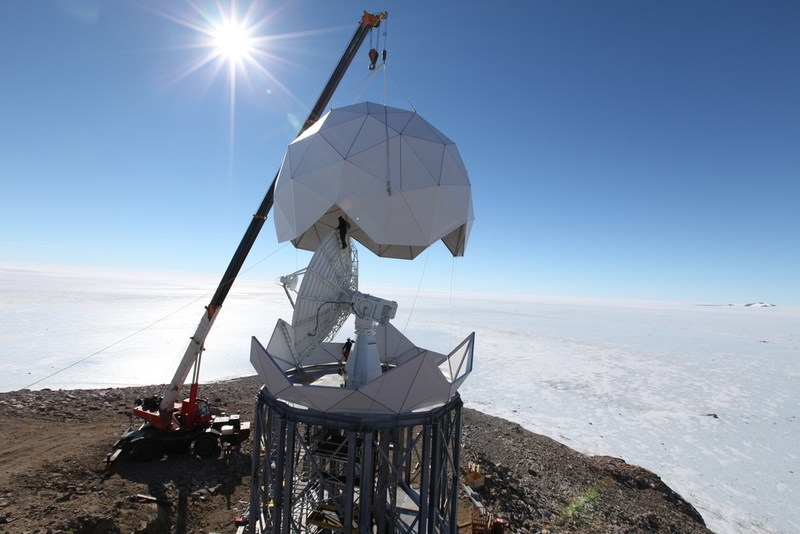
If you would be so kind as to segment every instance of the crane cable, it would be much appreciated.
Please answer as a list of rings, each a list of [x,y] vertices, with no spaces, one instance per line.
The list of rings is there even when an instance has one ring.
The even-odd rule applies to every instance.
[[[457,257],[451,258],[451,269],[449,295],[449,307],[450,311],[449,330],[449,342],[448,347],[452,347],[455,329],[455,303],[456,299]],[[402,334],[405,336],[415,309],[418,300],[420,295],[430,253],[430,248],[428,248],[425,253],[422,271],[420,274],[418,285],[412,301],[411,308],[408,316],[402,330]],[[396,346],[392,358],[398,357],[399,346]]]
[[[387,74],[391,79],[395,85],[414,112],[418,112],[414,104],[393,73],[388,70],[386,62],[387,55],[386,44],[388,41],[388,31],[383,31],[384,43],[384,47],[381,54],[382,62],[380,65],[384,75],[383,82],[383,103],[386,104],[387,98]],[[360,102],[363,94],[369,86],[373,78],[377,72],[377,58],[375,64],[370,63],[370,68],[368,74],[363,77],[359,82],[355,84],[352,90],[348,94],[353,94],[352,103]],[[373,47],[372,32],[370,31],[370,52],[377,54],[377,50]],[[371,53],[370,59],[378,57]],[[389,24],[384,23],[387,29]],[[376,46],[380,47],[379,41]]]
[[[345,97],[336,102],[347,101],[352,94],[353,98],[349,101],[353,104],[360,102],[363,94],[369,87],[372,80],[377,75],[377,70],[368,72],[358,83],[354,84],[353,89],[346,93]],[[414,112],[419,112],[409,96],[402,87],[397,79],[384,63],[380,66],[384,73],[384,105],[386,101],[386,82],[385,75],[388,73],[395,85]],[[336,107],[336,103],[331,107]]]
[[[373,41],[372,28],[369,33],[370,39],[370,48],[368,55],[370,60],[369,69],[370,71],[375,70],[379,58],[379,54],[377,48],[380,48],[380,41],[381,33],[379,32],[376,40],[375,47],[373,47]],[[385,23],[383,32],[384,40],[384,44],[382,52],[380,56],[382,60],[384,64],[387,56],[386,44],[387,36],[386,28],[389,23]]]
[[[450,323],[449,328],[450,332],[449,343],[448,347],[452,347],[454,343],[453,338],[454,337],[455,307],[456,280],[457,276],[457,259],[454,255],[451,259],[450,294]]]
[[[401,333],[405,336],[408,328],[421,292],[423,280],[424,280],[428,260],[430,253],[430,248],[427,248],[425,253],[423,265],[420,275],[418,285],[412,301],[411,308]],[[395,347],[395,353],[391,356],[394,360],[398,355],[399,345]]]
[[[197,302],[208,297],[213,292],[209,291],[175,310],[135,331],[104,347],[49,374],[23,387],[22,389],[30,389],[31,387],[82,363],[93,357],[103,353],[112,348],[159,324],[189,307],[193,305]],[[279,252],[288,245],[288,241],[280,247],[243,271],[246,273]]]
[[[207,297],[211,292],[196,298],[190,302],[174,311],[166,315],[114,342],[86,356],[27,385],[22,389],[27,389],[54,376],[63,372],[89,359],[102,353],[119,344],[151,328],[199,301]]]

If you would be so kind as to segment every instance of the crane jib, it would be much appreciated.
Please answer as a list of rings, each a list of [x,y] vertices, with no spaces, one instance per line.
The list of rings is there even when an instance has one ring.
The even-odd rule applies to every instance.
[[[274,193],[278,172],[275,177],[239,244],[188,346],[181,362],[170,384],[167,388],[161,403],[161,412],[172,410],[175,402],[193,365],[199,365],[199,357],[203,350],[204,342],[217,314],[241,269],[273,205]],[[307,128],[319,119],[329,103],[335,91],[363,42],[372,29],[379,26],[381,22],[387,18],[388,13],[369,14],[365,11],[356,30],[313,108],[297,135],[301,135]]]

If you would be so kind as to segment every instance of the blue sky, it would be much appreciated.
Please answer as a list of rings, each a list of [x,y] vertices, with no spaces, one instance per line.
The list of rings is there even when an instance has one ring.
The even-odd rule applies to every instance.
[[[379,38],[388,51],[387,69],[365,87],[368,41],[332,100],[337,107],[365,99],[417,110],[457,143],[472,179],[476,218],[466,256],[453,261],[440,243],[413,262],[377,259],[361,251],[361,280],[365,283],[484,292],[719,303],[769,302],[800,305],[800,68],[800,4],[792,1],[547,1],[434,3],[413,1],[259,2],[249,14],[262,54],[238,71],[233,94],[227,65],[217,59],[202,63],[214,50],[201,30],[229,9],[229,2],[41,1],[0,2],[0,264],[58,264],[215,273],[221,275],[294,136],[354,31],[362,10],[390,12]],[[277,243],[271,221],[265,227],[248,260],[249,275],[271,279],[304,266],[309,256]]]

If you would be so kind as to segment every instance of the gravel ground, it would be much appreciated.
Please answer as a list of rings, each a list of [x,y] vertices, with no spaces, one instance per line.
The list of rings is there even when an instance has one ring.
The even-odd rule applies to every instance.
[[[0,533],[58,534],[155,533],[203,534],[214,532],[235,532],[234,519],[245,512],[249,496],[250,478],[249,444],[227,458],[202,459],[184,454],[144,464],[120,459],[108,473],[103,462],[116,438],[132,423],[130,413],[134,399],[161,393],[163,386],[85,390],[47,390],[0,393]],[[489,513],[506,521],[506,532],[535,533],[708,533],[698,512],[655,474],[612,457],[583,455],[549,438],[526,431],[513,423],[465,408],[462,465],[476,464],[485,478],[483,485],[472,495]],[[242,420],[251,420],[259,381],[255,376],[201,386],[201,394],[230,413],[242,413]],[[460,508],[461,518],[469,518],[475,505],[464,490]]]

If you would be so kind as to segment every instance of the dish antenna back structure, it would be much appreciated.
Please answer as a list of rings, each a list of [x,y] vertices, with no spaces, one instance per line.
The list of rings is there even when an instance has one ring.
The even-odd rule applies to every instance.
[[[301,275],[302,281],[294,304],[294,311],[291,325],[279,318],[275,331],[278,335],[274,352],[275,356],[283,365],[297,373],[304,372],[306,367],[312,367],[320,362],[320,357],[325,358],[331,356],[326,353],[314,354],[325,341],[330,341],[351,314],[355,315],[356,342],[352,355],[341,354],[343,369],[339,369],[344,380],[341,384],[342,388],[355,389],[380,375],[382,369],[376,338],[376,326],[385,325],[396,315],[397,303],[359,292],[358,288],[357,253],[350,239],[350,246],[340,246],[340,241],[333,232],[320,243],[307,268],[280,278],[288,297]]]
[[[321,246],[307,267],[279,279],[294,307],[291,325],[279,320],[279,326],[290,339],[291,363],[301,369],[305,359],[323,342],[331,340],[351,313],[351,296],[358,286],[358,260],[356,248],[350,247],[343,250],[335,239],[330,239],[325,246]],[[296,292],[298,283],[302,278],[302,283],[295,299],[291,298],[291,292]]]

